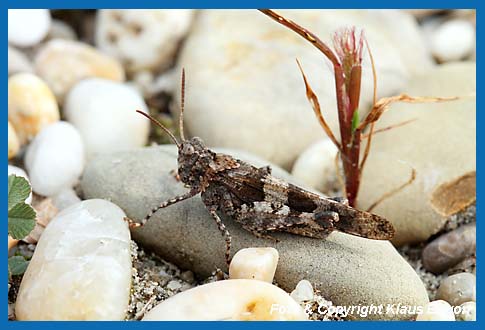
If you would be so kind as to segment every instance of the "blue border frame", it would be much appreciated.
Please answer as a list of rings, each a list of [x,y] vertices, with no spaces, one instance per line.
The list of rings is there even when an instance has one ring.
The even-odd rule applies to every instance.
[[[386,1],[382,0],[368,1],[356,0],[336,1],[324,3],[316,0],[283,1],[257,1],[253,0],[241,1],[223,1],[219,0],[207,1],[170,1],[138,0],[134,1],[94,0],[57,1],[53,0],[36,1],[32,0],[4,0],[0,2],[1,10],[1,31],[5,46],[8,42],[7,33],[7,8],[42,8],[61,9],[114,8],[283,8],[410,8],[458,8],[477,9],[477,18],[479,12],[480,2],[469,0],[430,0]],[[251,328],[256,329],[318,329],[322,327],[345,328],[363,327],[368,329],[375,328],[401,328],[406,327],[434,329],[442,329],[442,327],[452,327],[458,329],[474,329],[483,328],[485,324],[480,315],[482,310],[480,300],[477,304],[478,322],[457,322],[444,324],[440,322],[383,322],[379,321],[349,322],[280,322],[273,323],[261,322],[244,323],[240,322],[166,322],[162,324],[155,322],[8,322],[5,313],[0,323],[4,329],[59,328],[78,329],[87,327],[120,329],[131,328],[144,329],[148,328],[155,329],[173,329],[188,328],[215,329],[230,328],[234,330]],[[4,111],[4,117],[8,119],[7,109],[8,91],[7,82],[8,72],[6,64],[8,60],[5,49],[2,53],[2,70],[4,78],[1,91],[4,106],[1,111]],[[477,19],[477,59],[481,50],[481,22]],[[482,177],[477,167],[477,200],[482,194]],[[4,283],[7,276],[7,251],[2,249]],[[2,193],[2,209],[7,210],[7,191],[4,186]],[[7,127],[2,128],[2,140],[5,151],[7,148]],[[478,167],[482,164],[481,149],[480,143],[477,143],[477,163]],[[481,296],[481,289],[479,272],[477,276],[477,295]],[[481,113],[477,111],[477,124],[485,122]],[[477,130],[477,142],[482,140],[484,134]],[[2,222],[4,233],[7,233],[7,219]],[[481,87],[481,76],[477,74],[477,88]],[[480,259],[481,245],[477,243],[477,255]],[[2,293],[3,297],[7,296],[7,288],[4,284]],[[4,298],[3,303],[3,310],[7,312],[7,304]],[[481,72],[481,64],[477,60],[477,72]],[[477,231],[481,231],[481,224],[478,220]],[[477,217],[480,213],[480,208],[477,204]],[[481,98],[477,97],[477,104]]]

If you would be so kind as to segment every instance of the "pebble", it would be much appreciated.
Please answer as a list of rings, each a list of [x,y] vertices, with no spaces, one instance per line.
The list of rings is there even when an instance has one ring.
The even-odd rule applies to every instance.
[[[180,277],[182,280],[188,283],[194,283],[195,279],[193,272],[189,270],[186,270],[188,271],[181,272]]]
[[[319,100],[324,114],[331,128],[337,133],[338,124],[333,71],[326,58],[309,43],[295,33],[256,11],[240,10],[204,10],[199,13],[177,59],[176,71],[179,77],[182,67],[186,69],[187,86],[185,116],[186,130],[195,136],[201,137],[208,145],[246,150],[287,169],[308,146],[326,136],[319,124],[306,97],[304,84],[294,58],[299,59]],[[281,14],[297,22],[328,42],[338,28],[342,28],[345,21],[364,29],[375,59],[380,95],[393,95],[402,89],[411,75],[422,71],[432,65],[432,59],[415,19],[407,13],[391,10],[382,11],[344,10],[278,10]],[[373,89],[372,72],[367,54],[364,54],[360,107],[366,110],[372,101]],[[176,103],[180,106],[180,83],[175,94]],[[241,127],[251,128],[241,132]],[[178,106],[173,109],[178,113]]]
[[[164,10],[114,9],[98,10],[96,21],[95,41],[100,50],[120,60],[128,71],[135,72],[142,70],[149,70],[160,71],[165,69],[173,63],[173,57],[181,40],[187,33],[193,18],[194,10],[178,9]]]
[[[295,290],[292,291],[290,295],[296,302],[301,303],[309,301],[312,301],[314,298],[314,291],[312,285],[309,281],[305,280],[301,280],[296,286]]]
[[[459,100],[447,102],[418,104],[398,103],[391,105],[374,127],[380,129],[408,121],[414,120],[402,126],[374,135],[372,142],[372,148],[363,171],[357,204],[360,209],[366,209],[385,194],[409,181],[413,168],[416,173],[416,178],[411,184],[385,200],[373,209],[373,213],[383,216],[392,222],[397,232],[392,241],[396,246],[425,242],[444,227],[450,215],[457,213],[476,201],[476,97],[476,64],[471,62],[456,62],[443,64],[431,70],[424,70],[409,81],[409,85],[401,91],[409,95],[443,97],[462,96]],[[439,143],[431,143],[437,136],[441,136]],[[435,125],[438,117],[441,124]]]
[[[238,251],[233,257],[229,269],[229,277],[232,279],[253,279],[272,283],[277,266],[279,257],[278,251],[273,248],[246,248]]]
[[[8,48],[8,74],[9,76],[16,73],[25,72],[33,72],[33,67],[30,61],[26,55],[19,50],[9,45]]]
[[[291,171],[292,175],[307,185],[325,193],[329,193],[337,189],[338,187],[336,168],[336,163],[335,161],[338,150],[331,140],[327,139],[315,143],[308,147],[297,159]]]
[[[250,247],[272,247],[277,249],[280,257],[274,279],[280,287],[290,292],[300,280],[305,279],[314,284],[316,289],[324,293],[326,298],[339,305],[352,305],[357,301],[362,304],[384,304],[423,305],[429,301],[426,290],[417,274],[389,242],[369,240],[337,232],[332,233],[326,240],[308,238],[287,234],[273,234],[280,242],[257,238],[230,219],[223,217],[223,221],[232,236],[232,251]],[[153,206],[188,191],[168,173],[176,167],[177,152],[174,146],[166,145],[104,155],[91,159],[80,182],[85,198],[104,198],[122,206],[132,219],[142,219]],[[225,272],[225,242],[199,196],[176,204],[155,213],[147,225],[132,232],[134,239],[142,245],[148,247],[164,259],[177,264],[180,268],[193,270],[196,275],[203,278],[209,276],[217,266]],[[271,164],[273,175],[288,182],[299,183],[286,172],[257,156],[236,150],[217,148],[216,151],[226,153],[260,167]],[[365,319],[409,319],[410,315],[390,314],[370,315]]]
[[[440,236],[431,242],[423,249],[422,256],[423,265],[425,269],[434,273],[441,273],[454,266],[467,257],[474,254],[476,250],[476,224],[470,224],[464,225],[452,231]]]
[[[141,95],[135,89],[116,82],[94,78],[84,80],[76,85],[67,96],[64,108],[66,119],[78,129],[83,139],[88,157],[92,156],[97,153],[104,153],[120,151],[142,146],[147,143],[151,121],[134,111],[141,110],[148,114],[148,109]]]
[[[62,103],[65,96],[68,92],[75,84],[83,79],[93,77],[102,78],[120,82],[125,80],[125,76],[123,68],[117,60],[102,53],[96,49],[84,43],[70,40],[60,39],[55,39],[46,43],[40,50],[35,57],[34,62],[34,66],[37,74],[45,80],[51,88],[56,96],[59,103]]]
[[[470,21],[463,19],[452,19],[444,22],[430,33],[430,47],[433,54],[440,62],[459,61],[471,55],[475,48],[475,41],[476,35],[474,26]]]
[[[55,19],[53,19],[51,23],[50,29],[48,34],[47,37],[49,40],[55,39],[59,39],[76,40],[77,38],[76,32],[74,30],[70,25],[61,20]]]
[[[460,309],[460,313],[456,316],[458,320],[463,321],[476,321],[476,302],[474,301],[469,301],[471,302],[466,302],[460,305],[461,311]]]
[[[21,283],[16,303],[16,315],[18,320],[123,320],[128,306],[131,282],[130,232],[124,218],[125,214],[119,207],[107,201],[98,199],[83,201],[64,210],[53,219],[45,230],[40,239]]]
[[[431,302],[424,306],[424,311],[416,317],[416,321],[455,321],[455,317],[452,306],[447,302],[443,300],[436,300]]]
[[[446,301],[450,303],[451,305],[456,306],[469,301],[476,301],[476,278],[474,274],[468,273],[458,273],[448,277],[442,281],[436,295],[437,299],[441,299]]]
[[[65,188],[74,186],[82,172],[85,164],[84,146],[80,135],[76,128],[67,122],[59,121],[44,128],[36,137],[27,148],[25,159],[25,165],[31,181],[33,191],[40,195],[47,196],[52,196],[57,194]]]
[[[143,321],[155,321],[168,320],[191,321],[202,320],[206,321],[225,320],[253,321],[286,320],[307,320],[307,316],[302,308],[283,290],[273,285],[263,281],[243,279],[232,279],[210,283],[193,288],[178,294],[160,303],[144,316]]]
[[[36,45],[43,39],[45,38],[49,30],[51,22],[50,12],[46,9],[8,9],[8,42],[20,47],[27,47]]]
[[[29,183],[30,185],[30,180],[27,174],[22,168],[11,165],[8,165],[8,175],[13,175],[11,174],[25,178]],[[30,204],[32,203],[32,190],[31,192],[25,201],[25,203]]]
[[[20,149],[20,143],[17,135],[15,130],[11,124],[9,120],[8,122],[8,159],[15,157],[18,153]]]
[[[81,200],[73,189],[69,187],[66,187],[56,194],[52,196],[52,200],[54,205],[60,210],[62,210],[68,207],[81,201]]]
[[[170,280],[172,281],[168,282],[167,287],[168,289],[173,290],[177,290],[181,288],[182,286],[183,285],[179,282],[174,280]]]
[[[8,79],[8,116],[9,120],[14,127],[22,145],[29,141],[48,124],[58,121],[60,117],[59,109],[54,95],[46,83],[36,75],[29,73],[19,73],[12,76]]]

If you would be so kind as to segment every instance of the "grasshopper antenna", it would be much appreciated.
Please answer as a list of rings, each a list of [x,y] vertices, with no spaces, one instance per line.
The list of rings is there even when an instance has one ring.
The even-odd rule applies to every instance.
[[[180,144],[172,133],[163,125],[156,119],[144,112],[139,110],[136,110],[136,112],[146,117],[147,118],[162,129],[166,132],[177,146],[179,148],[180,148]]]
[[[184,120],[183,115],[184,117],[184,113],[185,93],[185,70],[183,67],[182,71],[181,86],[181,110],[179,118],[179,126],[180,136],[183,142],[184,141],[185,141],[184,129],[183,128]]]

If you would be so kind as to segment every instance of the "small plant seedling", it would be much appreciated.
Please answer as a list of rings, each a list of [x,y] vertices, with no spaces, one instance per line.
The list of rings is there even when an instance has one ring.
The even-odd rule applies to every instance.
[[[17,240],[25,238],[35,227],[36,212],[30,205],[25,203],[31,191],[30,185],[26,179],[22,177],[13,175],[9,175],[8,180],[8,233],[10,237]],[[28,265],[28,263],[23,256],[11,256],[8,261],[9,278],[13,275],[22,275]]]
[[[183,128],[185,74],[182,71],[182,98],[179,125],[181,141],[178,141],[172,133],[155,119],[143,112],[137,111],[152,121],[166,132],[178,148],[178,177],[189,188],[188,192],[164,202],[152,209],[140,223],[127,219],[132,228],[142,226],[159,210],[199,194],[208,211],[225,237],[226,243],[226,263],[230,261],[231,236],[217,213],[220,212],[237,222],[244,228],[256,236],[275,240],[269,233],[276,232],[283,232],[315,238],[326,238],[332,231],[337,230],[354,235],[372,239],[389,240],[394,236],[394,228],[385,218],[371,213],[360,211],[348,205],[347,200],[340,198],[325,198],[277,178],[271,175],[271,170],[269,166],[258,168],[229,155],[215,152],[206,147],[201,139],[196,136],[186,141]]]
[[[297,63],[302,75],[306,90],[306,95],[315,113],[320,124],[328,136],[338,149],[342,164],[345,193],[350,205],[355,207],[360,185],[362,172],[370,151],[373,134],[410,123],[408,121],[374,132],[375,124],[392,103],[399,102],[417,103],[449,101],[458,99],[458,97],[441,98],[437,97],[414,97],[404,94],[377,100],[377,93],[376,89],[377,79],[373,57],[362,30],[359,34],[355,28],[345,28],[337,31],[333,37],[333,50],[317,36],[309,30],[269,9],[260,9],[261,12],[280,24],[298,34],[318,49],[332,64],[334,71],[338,115],[340,134],[340,142],[336,137],[325,120],[317,97],[310,86],[301,65],[297,60]],[[372,64],[374,83],[373,108],[362,120],[359,114],[359,105],[361,88],[362,68],[362,61],[365,44]],[[368,210],[369,211],[385,199],[398,192],[414,180],[416,173],[412,168],[411,178],[401,186],[388,192],[372,205]],[[367,141],[362,156],[361,153],[361,146],[363,141]],[[365,129],[369,129],[368,133],[364,134]]]

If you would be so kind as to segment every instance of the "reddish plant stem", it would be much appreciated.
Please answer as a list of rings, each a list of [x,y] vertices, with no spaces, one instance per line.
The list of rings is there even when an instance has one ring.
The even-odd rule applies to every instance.
[[[334,68],[336,95],[341,142],[340,156],[342,161],[345,180],[345,184],[346,196],[351,206],[355,206],[358,191],[360,182],[360,172],[359,165],[361,134],[361,130],[357,129],[353,131],[352,123],[354,116],[354,112],[357,111],[359,103],[361,82],[361,68],[360,63],[350,68],[349,72],[346,72],[339,57],[320,39],[315,34],[294,22],[268,9],[261,9],[260,11],[277,22],[297,33],[312,44],[324,54],[331,62]],[[355,46],[356,42],[355,35],[351,34],[350,46]],[[343,40],[343,42],[347,42],[342,48],[349,45],[349,40]]]

